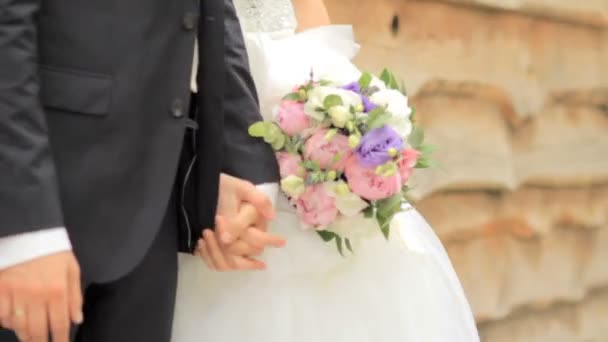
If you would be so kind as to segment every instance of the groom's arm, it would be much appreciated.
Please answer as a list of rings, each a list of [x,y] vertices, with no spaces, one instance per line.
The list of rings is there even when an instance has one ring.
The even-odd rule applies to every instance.
[[[273,152],[269,145],[262,140],[253,138],[248,134],[248,127],[255,122],[262,120],[259,110],[255,86],[249,68],[248,58],[240,25],[232,0],[225,0],[225,51],[226,89],[224,105],[225,128],[224,132],[225,154],[223,168],[224,172],[233,176],[250,181],[255,184],[265,184],[258,187],[269,194],[272,199],[276,194],[276,185],[269,185],[269,183],[276,183],[279,177],[277,163]]]
[[[7,1],[0,10],[0,186],[0,270],[7,267],[41,256],[71,248],[64,228],[54,164],[49,143],[44,113],[39,98],[39,82],[37,68],[37,30],[34,18],[39,9],[39,1]]]
[[[60,204],[58,185],[43,109],[39,98],[38,55],[38,36],[36,19],[40,6],[40,0],[5,0],[0,3],[0,324],[16,333],[20,340],[46,340],[50,333],[56,342],[68,342],[70,322],[79,323],[82,318],[79,267],[73,254],[66,251],[49,255],[39,254],[46,241],[56,246],[59,239],[59,249],[69,249],[69,241],[65,232]]]

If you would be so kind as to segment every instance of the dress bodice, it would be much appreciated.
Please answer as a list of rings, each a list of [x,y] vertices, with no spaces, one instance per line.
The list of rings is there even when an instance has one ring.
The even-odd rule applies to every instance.
[[[234,0],[235,6],[245,32],[267,32],[290,31],[295,31],[297,23],[291,0]]]

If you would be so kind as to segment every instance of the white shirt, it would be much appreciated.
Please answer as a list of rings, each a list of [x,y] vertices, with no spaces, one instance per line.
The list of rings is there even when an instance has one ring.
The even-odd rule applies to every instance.
[[[40,257],[64,251],[71,250],[71,244],[65,227],[57,227],[0,238],[0,270]],[[198,65],[198,45],[196,40],[195,43],[194,53],[190,83],[190,88],[193,93],[197,93],[197,84],[196,80]],[[273,183],[257,185],[258,189],[265,193],[271,200],[275,204],[278,191],[278,184]]]
[[[0,238],[0,270],[31,260],[37,258],[64,251],[71,250],[71,245],[67,231],[64,227],[58,227],[56,228],[46,229]],[[278,183],[257,184],[257,188],[268,196],[274,205],[276,204],[276,197],[278,193]]]
[[[198,92],[197,85],[197,72],[199,59],[198,58],[198,41],[199,40],[195,39],[194,54],[192,66],[190,85],[190,88],[193,93],[197,93]]]

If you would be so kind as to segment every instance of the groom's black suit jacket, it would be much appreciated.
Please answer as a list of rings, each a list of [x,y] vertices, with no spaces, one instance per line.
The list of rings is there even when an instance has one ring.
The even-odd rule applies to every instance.
[[[276,180],[277,173],[273,154],[264,143],[248,137],[247,126],[260,119],[241,32],[231,0],[202,0],[200,5],[194,0],[0,0],[0,237],[59,226],[66,226],[83,270],[91,280],[108,280],[124,274],[142,257],[157,233],[175,184],[182,185],[175,177],[187,124],[194,43],[198,33],[199,44],[198,95],[195,99],[199,105],[197,141],[198,166],[189,185],[197,202],[186,204],[197,207],[190,230],[182,232],[180,245],[183,250],[191,250],[202,228],[212,226],[216,207],[218,178],[221,171],[258,183]]]

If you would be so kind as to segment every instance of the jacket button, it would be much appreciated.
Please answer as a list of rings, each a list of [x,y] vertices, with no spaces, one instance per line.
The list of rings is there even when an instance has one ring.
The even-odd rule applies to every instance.
[[[184,117],[185,113],[184,102],[180,99],[175,99],[171,106],[171,111],[170,109],[171,115],[175,118],[180,118]]]
[[[198,15],[194,13],[186,13],[183,18],[182,23],[183,28],[188,31],[193,31],[196,27],[197,22],[198,18]]]

